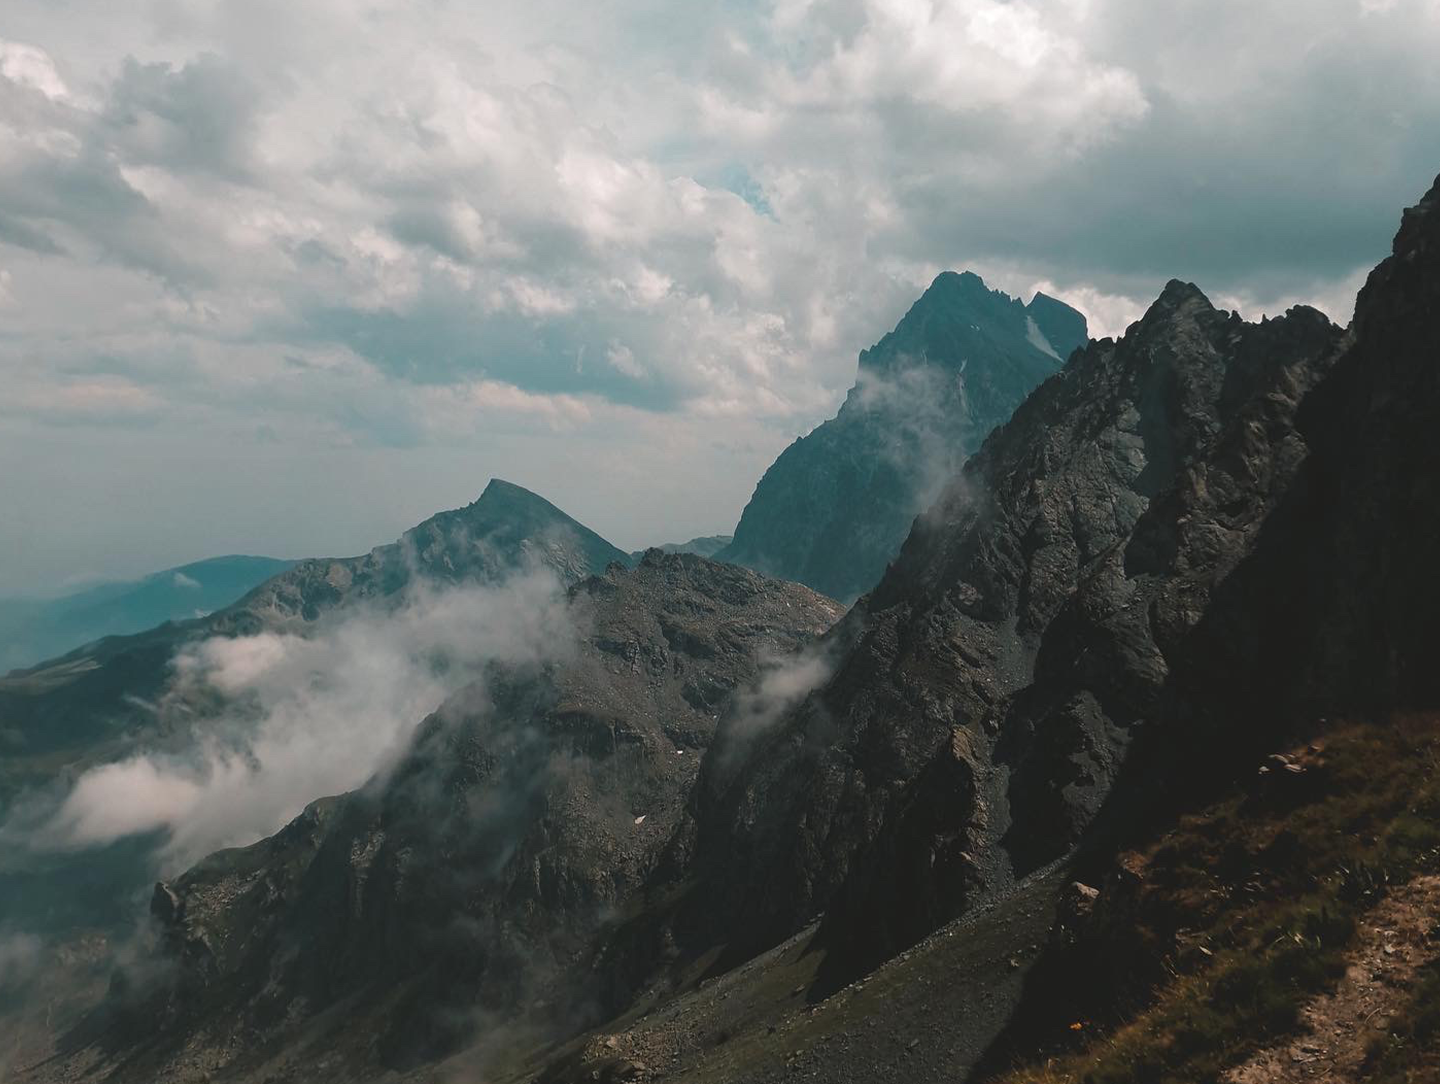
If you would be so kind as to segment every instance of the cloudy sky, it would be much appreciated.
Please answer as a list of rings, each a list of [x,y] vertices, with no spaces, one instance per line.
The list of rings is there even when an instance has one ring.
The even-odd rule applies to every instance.
[[[1362,272],[1386,252],[1401,207],[1425,191],[1440,164],[1440,0],[725,0],[707,5],[635,0],[405,0],[4,0],[0,35],[0,592],[33,591],[235,551],[291,556],[364,551],[441,508],[468,503],[494,474],[534,488],[624,547],[730,529],[759,474],[785,443],[832,412],[853,378],[856,353],[890,328],[937,270],[970,267],[1014,294],[1042,287],[1084,308],[1098,333],[1118,333],[1171,276],[1196,280],[1215,300],[1254,316],[1306,299],[1345,322]]]

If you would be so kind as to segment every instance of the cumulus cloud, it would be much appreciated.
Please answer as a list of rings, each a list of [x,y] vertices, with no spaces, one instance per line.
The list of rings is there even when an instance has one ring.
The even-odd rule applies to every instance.
[[[31,45],[0,40],[0,75],[16,85],[35,89],[49,99],[56,100],[68,97],[67,87],[59,75],[51,59],[43,50]]]
[[[93,768],[79,776],[56,813],[34,839],[36,847],[65,849],[92,846],[138,833],[164,831],[163,863],[177,869],[220,847],[246,844],[277,830],[314,798],[355,788],[389,763],[419,721],[460,685],[479,681],[490,663],[520,664],[560,659],[573,643],[569,617],[556,579],[534,572],[497,586],[416,590],[398,609],[347,611],[307,635],[271,632],[237,638],[213,637],[185,650],[175,661],[175,685],[155,710],[183,722],[196,704],[218,700],[224,706],[217,714],[191,719],[184,743]]]
[[[182,558],[218,548],[294,549],[261,506],[287,499],[264,449],[314,463],[316,516],[335,522],[327,549],[377,540],[340,527],[377,462],[422,481],[436,506],[469,499],[485,474],[521,475],[622,542],[730,529],[764,461],[835,408],[853,378],[855,355],[886,331],[939,269],[968,266],[1017,295],[1038,286],[1085,309],[1097,334],[1117,334],[1176,275],[1257,314],[1309,299],[1344,321],[1354,274],[1383,255],[1399,209],[1434,177],[1440,11],[1431,0],[1260,1],[1232,9],[1128,0],[784,0],[672,10],[652,0],[588,9],[550,0],[518,6],[309,3],[170,2],[86,10],[15,0],[0,45],[0,361],[14,405],[0,419],[0,456],[67,477],[82,506],[110,491],[93,464],[120,454],[153,468],[163,508],[106,508],[138,538],[132,555],[107,538],[103,558],[140,572],[144,538],[188,539]],[[14,480],[1,493],[17,511],[0,529],[18,583],[97,559],[96,531],[66,533]],[[429,510],[381,489],[390,534]],[[250,484],[242,507],[213,475],[230,469]],[[605,501],[635,472],[651,499]],[[129,431],[163,418],[143,441]]]

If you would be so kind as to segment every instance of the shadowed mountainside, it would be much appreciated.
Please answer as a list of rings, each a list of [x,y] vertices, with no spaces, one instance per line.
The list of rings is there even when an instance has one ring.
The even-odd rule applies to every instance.
[[[730,543],[716,557],[801,583],[848,602],[875,586],[917,516],[992,429],[1006,421],[1025,396],[1086,341],[1086,318],[1061,302],[1038,293],[1028,306],[988,287],[974,273],[942,273],[893,330],[860,356],[858,378],[837,415],[788,447],[760,480]]]

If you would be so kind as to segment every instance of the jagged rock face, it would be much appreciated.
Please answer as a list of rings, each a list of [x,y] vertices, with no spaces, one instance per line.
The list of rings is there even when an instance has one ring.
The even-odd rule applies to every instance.
[[[1027,395],[1087,339],[1084,316],[1060,302],[1039,293],[1029,306],[985,286],[977,275],[948,272],[938,278],[893,331],[860,357],[859,377],[837,416],[787,448],[761,479],[736,528],[734,540],[717,557],[806,584],[830,596],[849,601],[875,586],[920,512],[994,427],[1004,422]]]
[[[529,1012],[539,1001],[549,1025],[574,1027],[591,985],[582,970],[587,947],[648,879],[687,815],[685,804],[724,698],[756,673],[757,660],[792,650],[830,627],[841,608],[808,589],[689,555],[664,555],[653,549],[633,572],[616,567],[575,587],[568,598],[576,640],[531,667],[498,670],[455,696],[422,724],[397,768],[362,791],[317,803],[278,835],[244,850],[219,853],[156,892],[154,908],[183,967],[167,1011],[173,1023],[222,1047],[233,1037],[274,1038],[342,998],[357,996],[346,1013],[377,1020],[377,1057],[396,1066],[436,1056],[466,1037],[483,1011],[501,1017]]]
[[[697,862],[708,878],[706,896],[743,884],[698,922],[727,917],[704,935],[755,942],[778,939],[826,908],[833,942],[871,965],[1016,876],[1069,851],[1110,791],[1135,730],[1163,714],[1168,671],[1215,589],[1251,550],[1258,531],[1304,461],[1305,442],[1295,425],[1297,405],[1334,359],[1343,332],[1305,307],[1256,326],[1212,307],[1196,287],[1174,281],[1122,340],[1093,343],[1038,389],[969,463],[915,527],[887,576],[831,637],[840,663],[833,677],[767,733],[740,741],[722,728],[696,799],[701,831]]]

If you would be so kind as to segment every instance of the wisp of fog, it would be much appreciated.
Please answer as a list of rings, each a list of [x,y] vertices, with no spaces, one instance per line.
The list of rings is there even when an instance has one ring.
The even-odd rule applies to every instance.
[[[212,637],[180,651],[174,662],[174,682],[156,712],[189,719],[179,747],[153,749],[84,771],[37,839],[39,847],[70,849],[105,843],[133,833],[165,830],[160,864],[171,872],[218,848],[248,844],[277,830],[315,798],[356,788],[392,762],[415,726],[458,687],[477,681],[486,665],[554,661],[575,642],[561,585],[548,571],[528,571],[494,586],[412,587],[398,607],[375,605],[347,608],[302,633],[269,631],[242,637]],[[219,712],[196,713],[192,704],[219,703]]]

